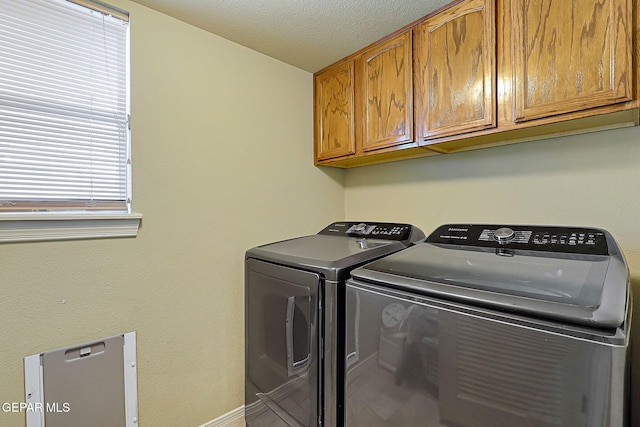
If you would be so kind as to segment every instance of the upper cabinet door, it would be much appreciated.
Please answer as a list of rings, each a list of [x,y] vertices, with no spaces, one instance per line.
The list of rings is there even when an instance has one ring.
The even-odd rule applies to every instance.
[[[632,0],[574,0],[570,1],[544,0],[511,0],[513,30],[514,84],[515,122],[523,121],[632,100]]]
[[[496,61],[495,11],[493,0],[466,0],[430,18],[416,28],[416,71],[418,131],[422,141],[440,137],[460,134],[496,126],[496,95],[495,91]]]
[[[315,133],[316,161],[321,160],[347,156],[355,153],[355,106],[354,101],[355,93],[354,70],[354,61],[350,60],[335,66],[316,76],[315,81]]]
[[[412,36],[411,31],[407,31],[364,52],[360,58],[362,81],[361,87],[362,93],[357,97],[361,100],[364,117],[362,124],[363,128],[362,145],[364,151],[373,150],[413,142],[413,90],[412,67]]]

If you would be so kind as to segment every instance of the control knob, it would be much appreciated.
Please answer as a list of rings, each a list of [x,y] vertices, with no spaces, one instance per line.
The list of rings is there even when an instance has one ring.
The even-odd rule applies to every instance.
[[[513,229],[506,227],[505,227],[497,229],[494,233],[494,239],[499,243],[507,243],[511,241],[515,238],[515,233]]]
[[[353,231],[357,233],[361,233],[364,232],[367,226],[365,223],[359,223],[353,227]]]

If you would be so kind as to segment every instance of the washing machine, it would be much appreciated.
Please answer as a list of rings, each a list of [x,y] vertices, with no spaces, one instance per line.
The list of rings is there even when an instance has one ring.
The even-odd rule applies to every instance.
[[[629,343],[631,315],[629,270],[619,247],[609,232],[597,228],[519,225],[451,224],[437,228],[424,242],[354,270],[347,284],[347,310],[357,300],[359,323],[345,333],[356,334],[360,347],[359,362],[344,367],[346,423],[349,427],[417,426],[434,427],[551,427],[623,427],[628,425],[629,363]]]
[[[353,268],[404,249],[424,239],[425,235],[420,229],[408,224],[341,221],[331,224],[316,234],[263,245],[247,251],[245,259],[245,418],[247,426],[343,426],[342,408],[344,381],[338,379],[344,372],[346,359],[355,364],[358,359],[357,332],[349,333],[350,341],[345,338],[345,329],[358,327],[358,300],[350,297],[349,310],[345,306],[345,282]]]

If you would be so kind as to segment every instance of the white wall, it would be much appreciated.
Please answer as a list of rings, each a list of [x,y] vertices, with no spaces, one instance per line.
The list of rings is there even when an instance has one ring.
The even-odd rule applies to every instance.
[[[421,226],[427,234],[442,224],[453,222],[512,224],[548,224],[594,226],[609,229],[623,249],[629,264],[635,296],[634,340],[640,343],[640,291],[640,127],[636,127],[532,142],[353,169],[347,171],[345,183],[347,218],[372,218],[378,220],[402,221]],[[640,424],[640,392],[633,395],[636,413],[635,422]],[[640,390],[640,369],[635,369],[633,384],[636,390]],[[635,348],[634,363],[640,367],[640,349]]]
[[[255,245],[314,232],[344,215],[343,171],[324,171],[313,167],[312,140],[312,75],[133,3],[121,0],[110,2],[131,12],[134,210],[144,215],[137,239],[1,244],[0,252],[0,402],[24,402],[23,356],[130,331],[137,331],[140,426],[198,426],[244,404],[243,252]],[[0,427],[24,427],[24,415],[0,412]]]

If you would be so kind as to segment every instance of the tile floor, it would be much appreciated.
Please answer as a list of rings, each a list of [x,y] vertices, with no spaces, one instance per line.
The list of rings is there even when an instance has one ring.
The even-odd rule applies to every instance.
[[[446,427],[438,421],[438,409],[437,390],[422,378],[405,378],[400,385],[396,383],[396,375],[378,364],[376,357],[372,357],[359,364],[357,368],[350,370],[351,374],[348,388],[347,419],[352,426],[377,427],[418,426],[425,427]],[[268,407],[276,404],[265,396],[253,410],[254,427],[289,427],[297,424],[285,422]],[[278,396],[279,406],[290,414],[303,419],[308,410],[309,400],[300,400],[301,393],[295,393],[295,387],[289,392]],[[243,423],[233,427],[241,427]]]
[[[403,378],[401,384],[397,383],[396,375],[378,364],[376,357],[372,357],[356,368],[350,371],[349,383],[347,391],[347,419],[350,425],[370,427],[392,427],[403,426],[444,427],[439,423],[438,408],[437,391],[422,378]]]

